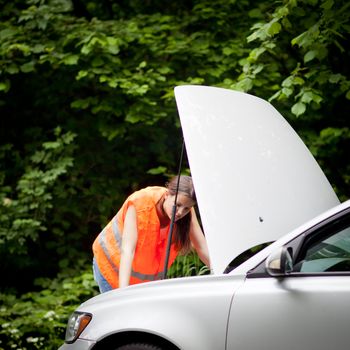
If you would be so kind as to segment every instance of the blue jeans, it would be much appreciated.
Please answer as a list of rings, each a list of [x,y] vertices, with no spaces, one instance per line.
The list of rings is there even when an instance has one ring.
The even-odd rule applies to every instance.
[[[107,281],[103,276],[100,271],[94,257],[93,262],[93,272],[94,278],[99,287],[100,293],[103,293],[109,291],[113,289]]]

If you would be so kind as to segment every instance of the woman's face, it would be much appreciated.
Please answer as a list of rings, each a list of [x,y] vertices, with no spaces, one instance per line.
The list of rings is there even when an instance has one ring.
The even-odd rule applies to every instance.
[[[179,192],[177,196],[177,205],[175,217],[175,221],[176,221],[182,218],[189,213],[191,209],[195,204],[195,203],[191,198],[184,194],[180,192]],[[174,202],[175,198],[175,195],[171,195],[168,191],[165,195],[165,200],[163,204],[163,208],[167,216],[171,219]]]

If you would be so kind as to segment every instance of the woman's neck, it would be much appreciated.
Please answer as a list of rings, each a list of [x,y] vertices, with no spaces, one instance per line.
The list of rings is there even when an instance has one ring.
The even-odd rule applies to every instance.
[[[164,200],[165,202],[164,194],[157,203],[156,205],[156,209],[160,224],[160,226],[161,228],[166,226],[168,225],[170,220],[164,210]]]

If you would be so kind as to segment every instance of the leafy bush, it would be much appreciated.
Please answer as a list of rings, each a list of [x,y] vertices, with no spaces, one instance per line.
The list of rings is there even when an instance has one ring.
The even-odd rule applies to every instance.
[[[14,288],[21,287],[23,292],[32,290],[33,276],[55,276],[58,270],[56,266],[58,260],[56,247],[61,244],[63,238],[76,236],[66,234],[67,230],[63,232],[65,221],[61,216],[56,221],[55,217],[61,213],[60,209],[65,205],[59,205],[58,200],[66,204],[70,195],[66,181],[70,170],[74,163],[74,140],[76,135],[70,131],[64,132],[60,127],[56,127],[51,134],[46,135],[46,140],[33,145],[26,145],[25,157],[14,150],[14,146],[9,144],[0,145],[0,256],[2,263],[0,269],[4,277],[0,291],[4,288],[10,287]],[[69,253],[64,255],[72,257]],[[15,276],[21,275],[20,279]]]
[[[82,302],[98,293],[98,289],[93,277],[91,269],[87,269],[75,276],[71,271],[69,276],[65,273],[52,280],[46,279],[40,279],[36,280],[36,284],[43,289],[39,291],[26,293],[18,297],[13,294],[0,294],[0,322],[1,326],[0,331],[0,350],[10,349],[25,350],[39,349],[50,350],[56,349],[63,343],[65,333],[66,323],[71,312]]]
[[[187,255],[183,255],[178,256],[169,270],[167,274],[168,278],[186,277],[191,276],[202,275],[209,274],[210,270],[202,263],[197,254],[194,252]]]

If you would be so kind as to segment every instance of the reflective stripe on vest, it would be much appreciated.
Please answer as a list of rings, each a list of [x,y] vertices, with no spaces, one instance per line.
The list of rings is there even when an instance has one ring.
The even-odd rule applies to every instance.
[[[107,248],[106,233],[106,229],[105,227],[99,236],[98,241],[102,249],[108,260],[112,266],[114,271],[118,274],[119,274],[119,268],[116,266],[111,258]],[[156,274],[145,274],[132,270],[131,271],[131,276],[138,279],[145,281],[151,281],[160,280],[162,276],[162,272],[160,272]],[[117,222],[117,220],[116,215],[112,220],[112,226],[114,237],[118,245],[119,250],[121,250],[122,242],[122,238],[120,234]]]

